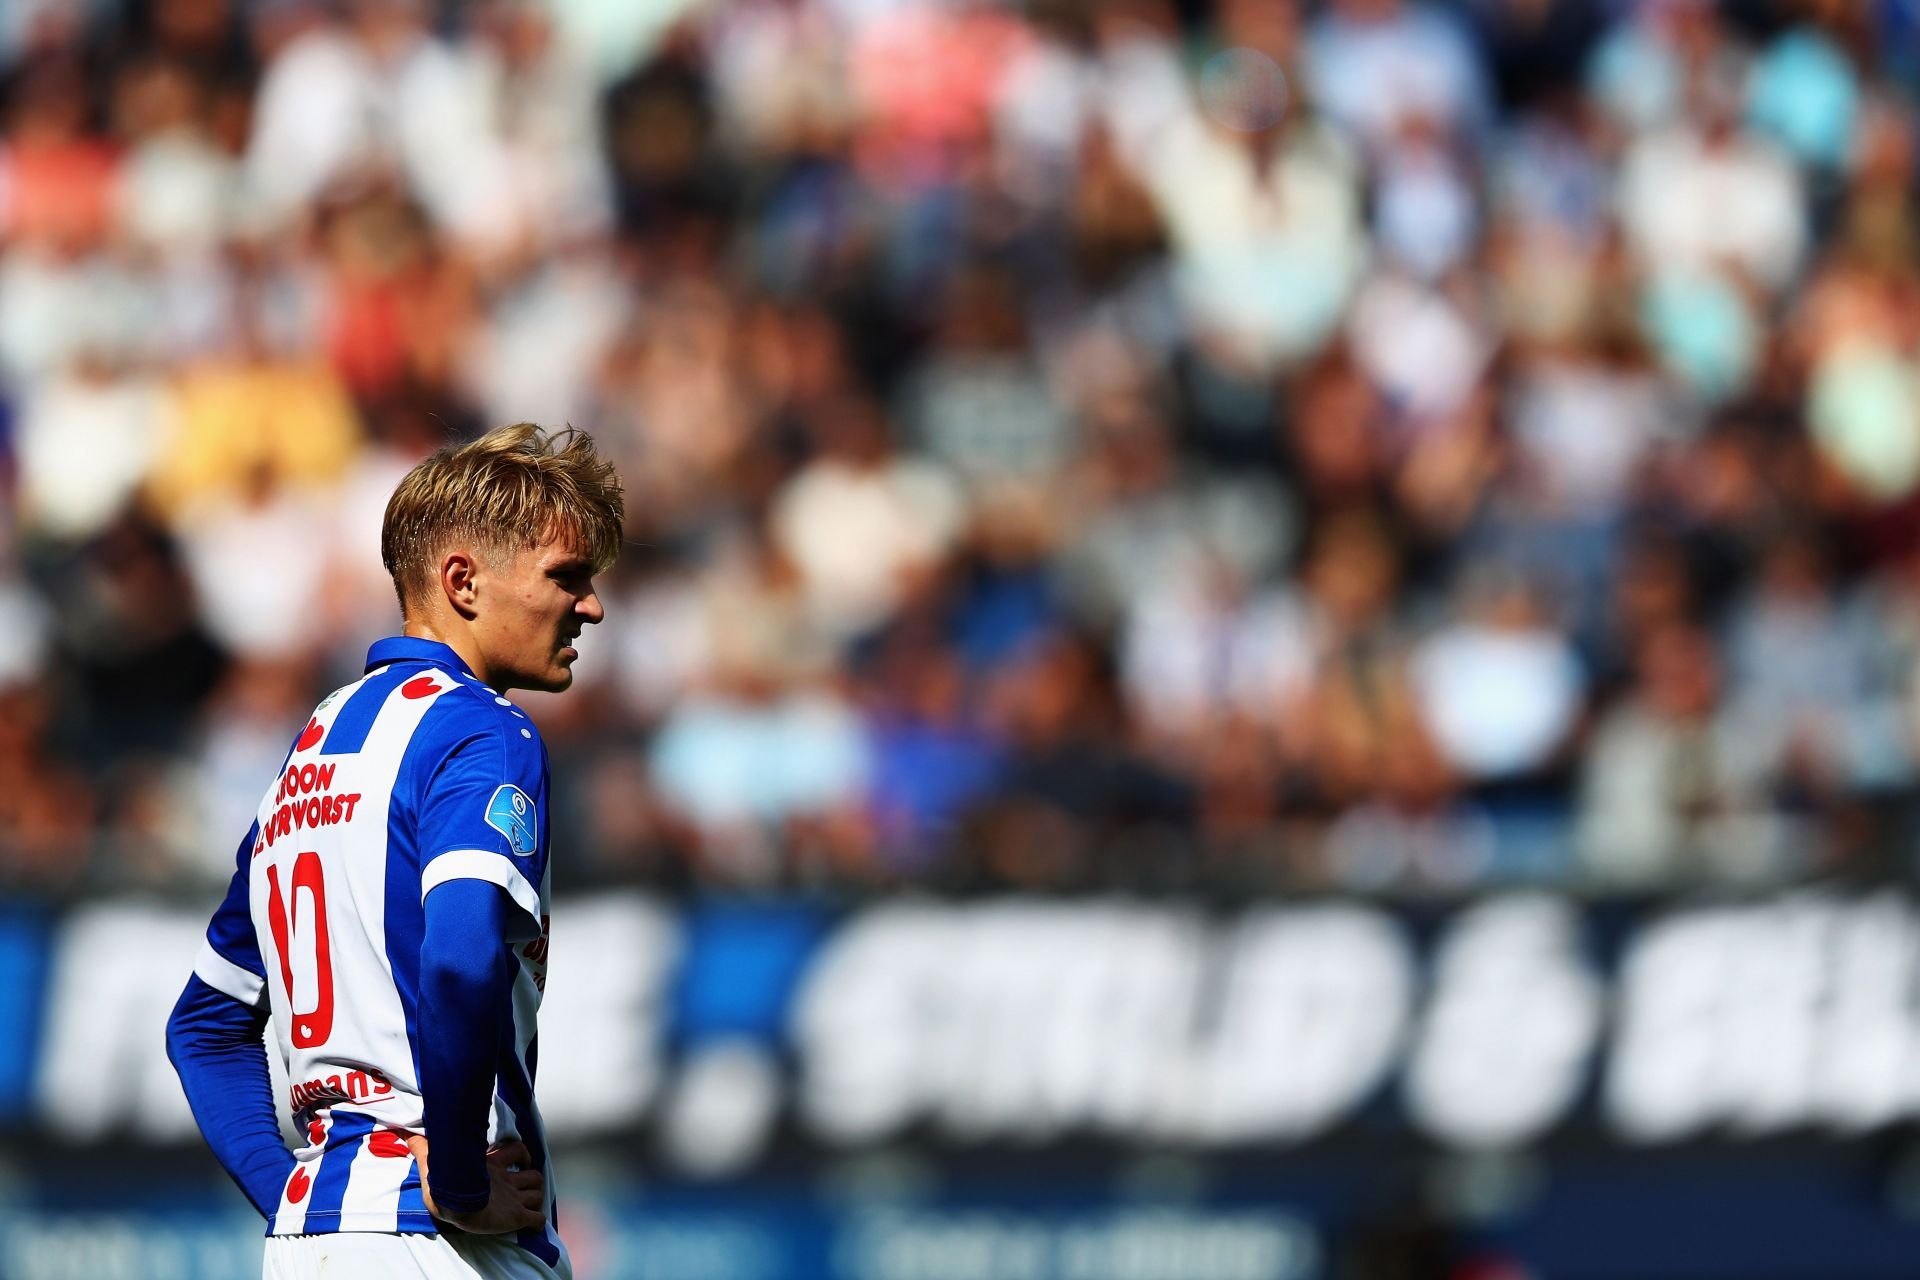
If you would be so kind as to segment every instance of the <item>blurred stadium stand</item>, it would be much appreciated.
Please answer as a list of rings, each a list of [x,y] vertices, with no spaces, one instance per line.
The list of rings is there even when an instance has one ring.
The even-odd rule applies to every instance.
[[[581,1280],[1834,1280],[1912,1274],[1920,1254],[1920,920],[1911,897],[1920,820],[1920,4],[1900,0],[0,0],[0,1061],[0,1277],[158,1280],[255,1274],[255,1227],[194,1140],[159,1031],[259,793],[304,714],[398,618],[376,540],[391,485],[438,444],[521,419],[589,428],[627,478],[631,528],[568,696],[523,698],[553,751],[559,913],[544,1076]]]

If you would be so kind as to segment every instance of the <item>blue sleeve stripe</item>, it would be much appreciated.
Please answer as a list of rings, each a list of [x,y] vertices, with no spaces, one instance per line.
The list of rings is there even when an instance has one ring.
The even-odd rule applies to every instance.
[[[418,664],[396,664],[367,678],[351,696],[334,721],[321,748],[320,755],[327,756],[354,754],[362,750],[374,723],[392,691],[407,678],[419,672]]]

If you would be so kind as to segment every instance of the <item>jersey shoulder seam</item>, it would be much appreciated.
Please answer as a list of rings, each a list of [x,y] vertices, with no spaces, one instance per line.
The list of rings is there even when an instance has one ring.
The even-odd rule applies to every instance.
[[[516,728],[525,728],[529,740],[537,742],[541,741],[537,727],[528,716],[479,683],[456,677],[456,688],[467,696],[467,700],[479,708],[488,726],[497,731],[503,739],[508,739],[505,745],[511,746],[509,730]]]
[[[470,677],[451,675],[453,687],[437,699],[420,724],[426,730],[444,705],[445,725],[415,735],[406,752],[410,764],[402,770],[407,777],[409,802],[417,813],[429,786],[463,742],[489,742],[500,751],[503,765],[512,752],[512,735],[507,731],[514,725],[508,707],[498,705],[489,690]],[[436,757],[430,763],[413,753],[426,746],[426,740],[438,737],[444,745],[432,748]],[[531,745],[543,745],[530,719],[525,720]]]

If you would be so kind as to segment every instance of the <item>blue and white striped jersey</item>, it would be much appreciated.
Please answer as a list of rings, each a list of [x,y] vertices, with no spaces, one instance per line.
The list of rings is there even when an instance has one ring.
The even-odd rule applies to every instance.
[[[205,984],[256,1008],[267,1007],[290,1083],[289,1109],[306,1138],[268,1226],[271,1235],[349,1231],[434,1232],[404,1135],[425,1131],[420,1082],[421,1012],[418,1001],[426,894],[449,880],[476,879],[499,885],[515,904],[510,944],[518,963],[512,988],[511,1043],[499,1045],[488,1141],[523,1141],[547,1179],[548,1226],[519,1234],[519,1244],[564,1274],[569,1268],[553,1220],[553,1181],[533,1089],[538,1053],[536,1019],[545,983],[548,888],[547,759],[536,729],[524,714],[473,676],[451,649],[433,641],[392,637],[371,647],[365,677],[322,700],[265,795],[239,855],[236,874],[196,961],[195,973]]]

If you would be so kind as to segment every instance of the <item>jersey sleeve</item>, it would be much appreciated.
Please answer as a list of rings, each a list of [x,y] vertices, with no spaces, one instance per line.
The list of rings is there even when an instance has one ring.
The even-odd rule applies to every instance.
[[[204,984],[249,1006],[262,1009],[267,1006],[266,971],[251,916],[249,893],[249,866],[259,827],[256,821],[240,844],[236,856],[236,868],[225,897],[213,915],[192,971]]]
[[[481,880],[501,887],[525,918],[520,927],[530,937],[539,936],[541,909],[540,892],[548,854],[547,770],[544,749],[531,732],[502,721],[481,727],[458,740],[434,773],[419,801],[417,836],[421,853],[422,899],[438,885],[457,879]]]
[[[258,829],[257,822],[238,847],[235,872],[225,897],[213,915],[189,979],[167,1022],[166,1048],[193,1113],[217,1159],[261,1213],[270,1217],[294,1160],[280,1136],[263,1034],[270,1015],[264,966],[252,922],[249,901],[249,869]]]

